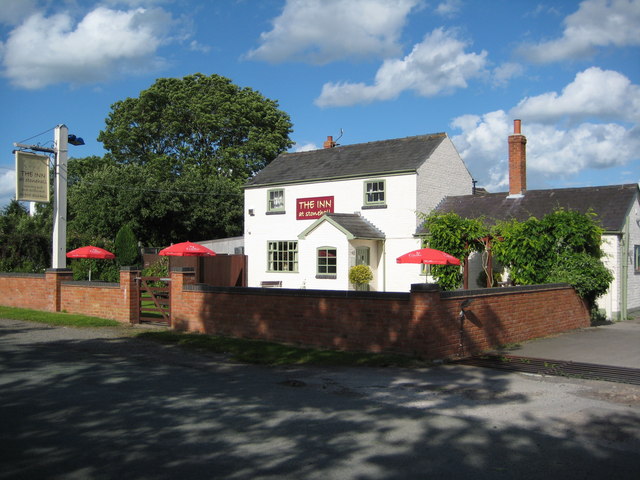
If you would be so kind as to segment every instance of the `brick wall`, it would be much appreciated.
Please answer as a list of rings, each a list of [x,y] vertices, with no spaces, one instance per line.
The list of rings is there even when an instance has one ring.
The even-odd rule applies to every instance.
[[[566,285],[552,285],[451,292],[441,292],[429,285],[416,284],[410,293],[345,292],[313,290],[239,288],[218,288],[199,285],[182,285],[177,278],[172,287],[172,321],[175,328],[189,331],[268,340],[315,347],[357,351],[417,354],[430,360],[475,353],[504,344],[513,343],[574,329],[589,326],[589,314],[583,303],[572,288]],[[460,306],[465,299],[471,299],[461,329]],[[173,290],[180,286],[180,293]]]
[[[409,293],[213,287],[195,283],[192,269],[175,269],[171,274],[171,310],[172,326],[181,330],[276,341],[306,346],[354,351],[417,354],[429,360],[476,353],[494,347],[589,326],[589,314],[583,303],[572,288],[566,285],[544,285],[446,292],[442,292],[431,284],[415,284]],[[138,321],[138,289],[135,281],[138,271],[125,269],[120,271],[120,284],[107,284],[99,282],[72,282],[70,270],[52,270],[42,275],[0,274],[0,304],[46,311],[63,311],[134,323]],[[472,302],[465,308],[465,319],[460,319],[461,304],[466,301]]]
[[[18,274],[4,273],[0,274],[0,304],[8,306],[54,312],[61,311],[116,320],[129,323],[136,323],[138,311],[138,293],[135,278],[139,272],[126,268],[120,271],[120,283],[88,282],[73,282],[71,269],[50,269],[44,274]]]

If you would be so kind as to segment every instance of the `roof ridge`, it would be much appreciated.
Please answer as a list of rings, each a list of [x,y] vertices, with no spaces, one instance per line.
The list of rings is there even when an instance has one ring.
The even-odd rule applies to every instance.
[[[447,137],[447,132],[435,132],[437,133],[432,133],[410,136],[396,138],[392,139],[376,140],[365,142],[335,146],[330,148],[319,148],[311,150],[303,151],[284,152],[279,155],[282,156],[306,154],[310,154],[320,152],[353,147],[369,145],[379,143],[379,144],[393,142],[403,141],[422,138]]]

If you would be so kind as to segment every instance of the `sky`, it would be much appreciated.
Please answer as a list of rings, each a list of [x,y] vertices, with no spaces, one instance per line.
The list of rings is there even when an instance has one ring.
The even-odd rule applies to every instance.
[[[0,208],[15,196],[14,142],[52,147],[55,125],[67,124],[69,132],[85,139],[85,146],[70,146],[69,157],[102,156],[105,152],[96,139],[115,102],[137,96],[159,78],[182,77],[196,73],[223,75],[240,87],[250,87],[276,102],[293,119],[292,152],[321,148],[328,135],[344,145],[442,132],[447,132],[477,183],[492,192],[508,190],[508,135],[513,133],[513,119],[520,119],[527,142],[527,189],[563,188],[640,182],[640,0],[540,0],[200,0],[0,0]]]

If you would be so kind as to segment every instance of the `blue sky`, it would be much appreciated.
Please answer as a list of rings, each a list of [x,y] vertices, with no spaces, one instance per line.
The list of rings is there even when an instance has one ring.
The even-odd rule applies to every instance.
[[[477,182],[493,192],[507,189],[507,137],[513,130],[513,119],[520,118],[527,140],[528,188],[555,188],[640,182],[640,0],[533,1],[529,0],[216,0],[0,0],[0,147],[0,205],[5,205],[15,193],[13,141],[52,147],[54,126],[63,123],[87,145],[70,148],[70,156],[102,155],[104,151],[96,139],[114,102],[137,95],[160,77],[181,77],[198,72],[226,76],[239,86],[250,87],[275,100],[292,117],[294,150],[317,149],[330,134],[343,145],[447,131]]]

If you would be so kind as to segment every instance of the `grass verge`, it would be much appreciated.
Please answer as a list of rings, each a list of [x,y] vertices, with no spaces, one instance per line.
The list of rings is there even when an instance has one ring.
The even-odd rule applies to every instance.
[[[81,315],[58,312],[46,312],[12,307],[0,306],[0,318],[20,320],[42,323],[59,326],[90,327],[119,326],[119,322],[112,320]]]
[[[419,358],[390,354],[358,353],[304,348],[258,340],[241,339],[193,333],[185,333],[169,330],[137,332],[134,337],[166,344],[170,344],[194,351],[227,354],[234,360],[239,362],[272,366],[297,365],[331,366],[410,367],[425,366],[429,364]],[[117,321],[75,314],[47,312],[10,307],[0,306],[0,318],[37,322],[57,326],[86,327],[114,327],[123,325]]]
[[[172,331],[141,332],[137,337],[148,339],[200,351],[215,353],[224,353],[230,355],[232,359],[245,363],[258,364],[273,366],[292,365],[339,366],[367,366],[384,367],[388,366],[405,367],[423,366],[427,363],[419,359],[400,355],[367,353],[359,353],[303,348],[258,340],[239,339],[193,333],[183,333]]]

